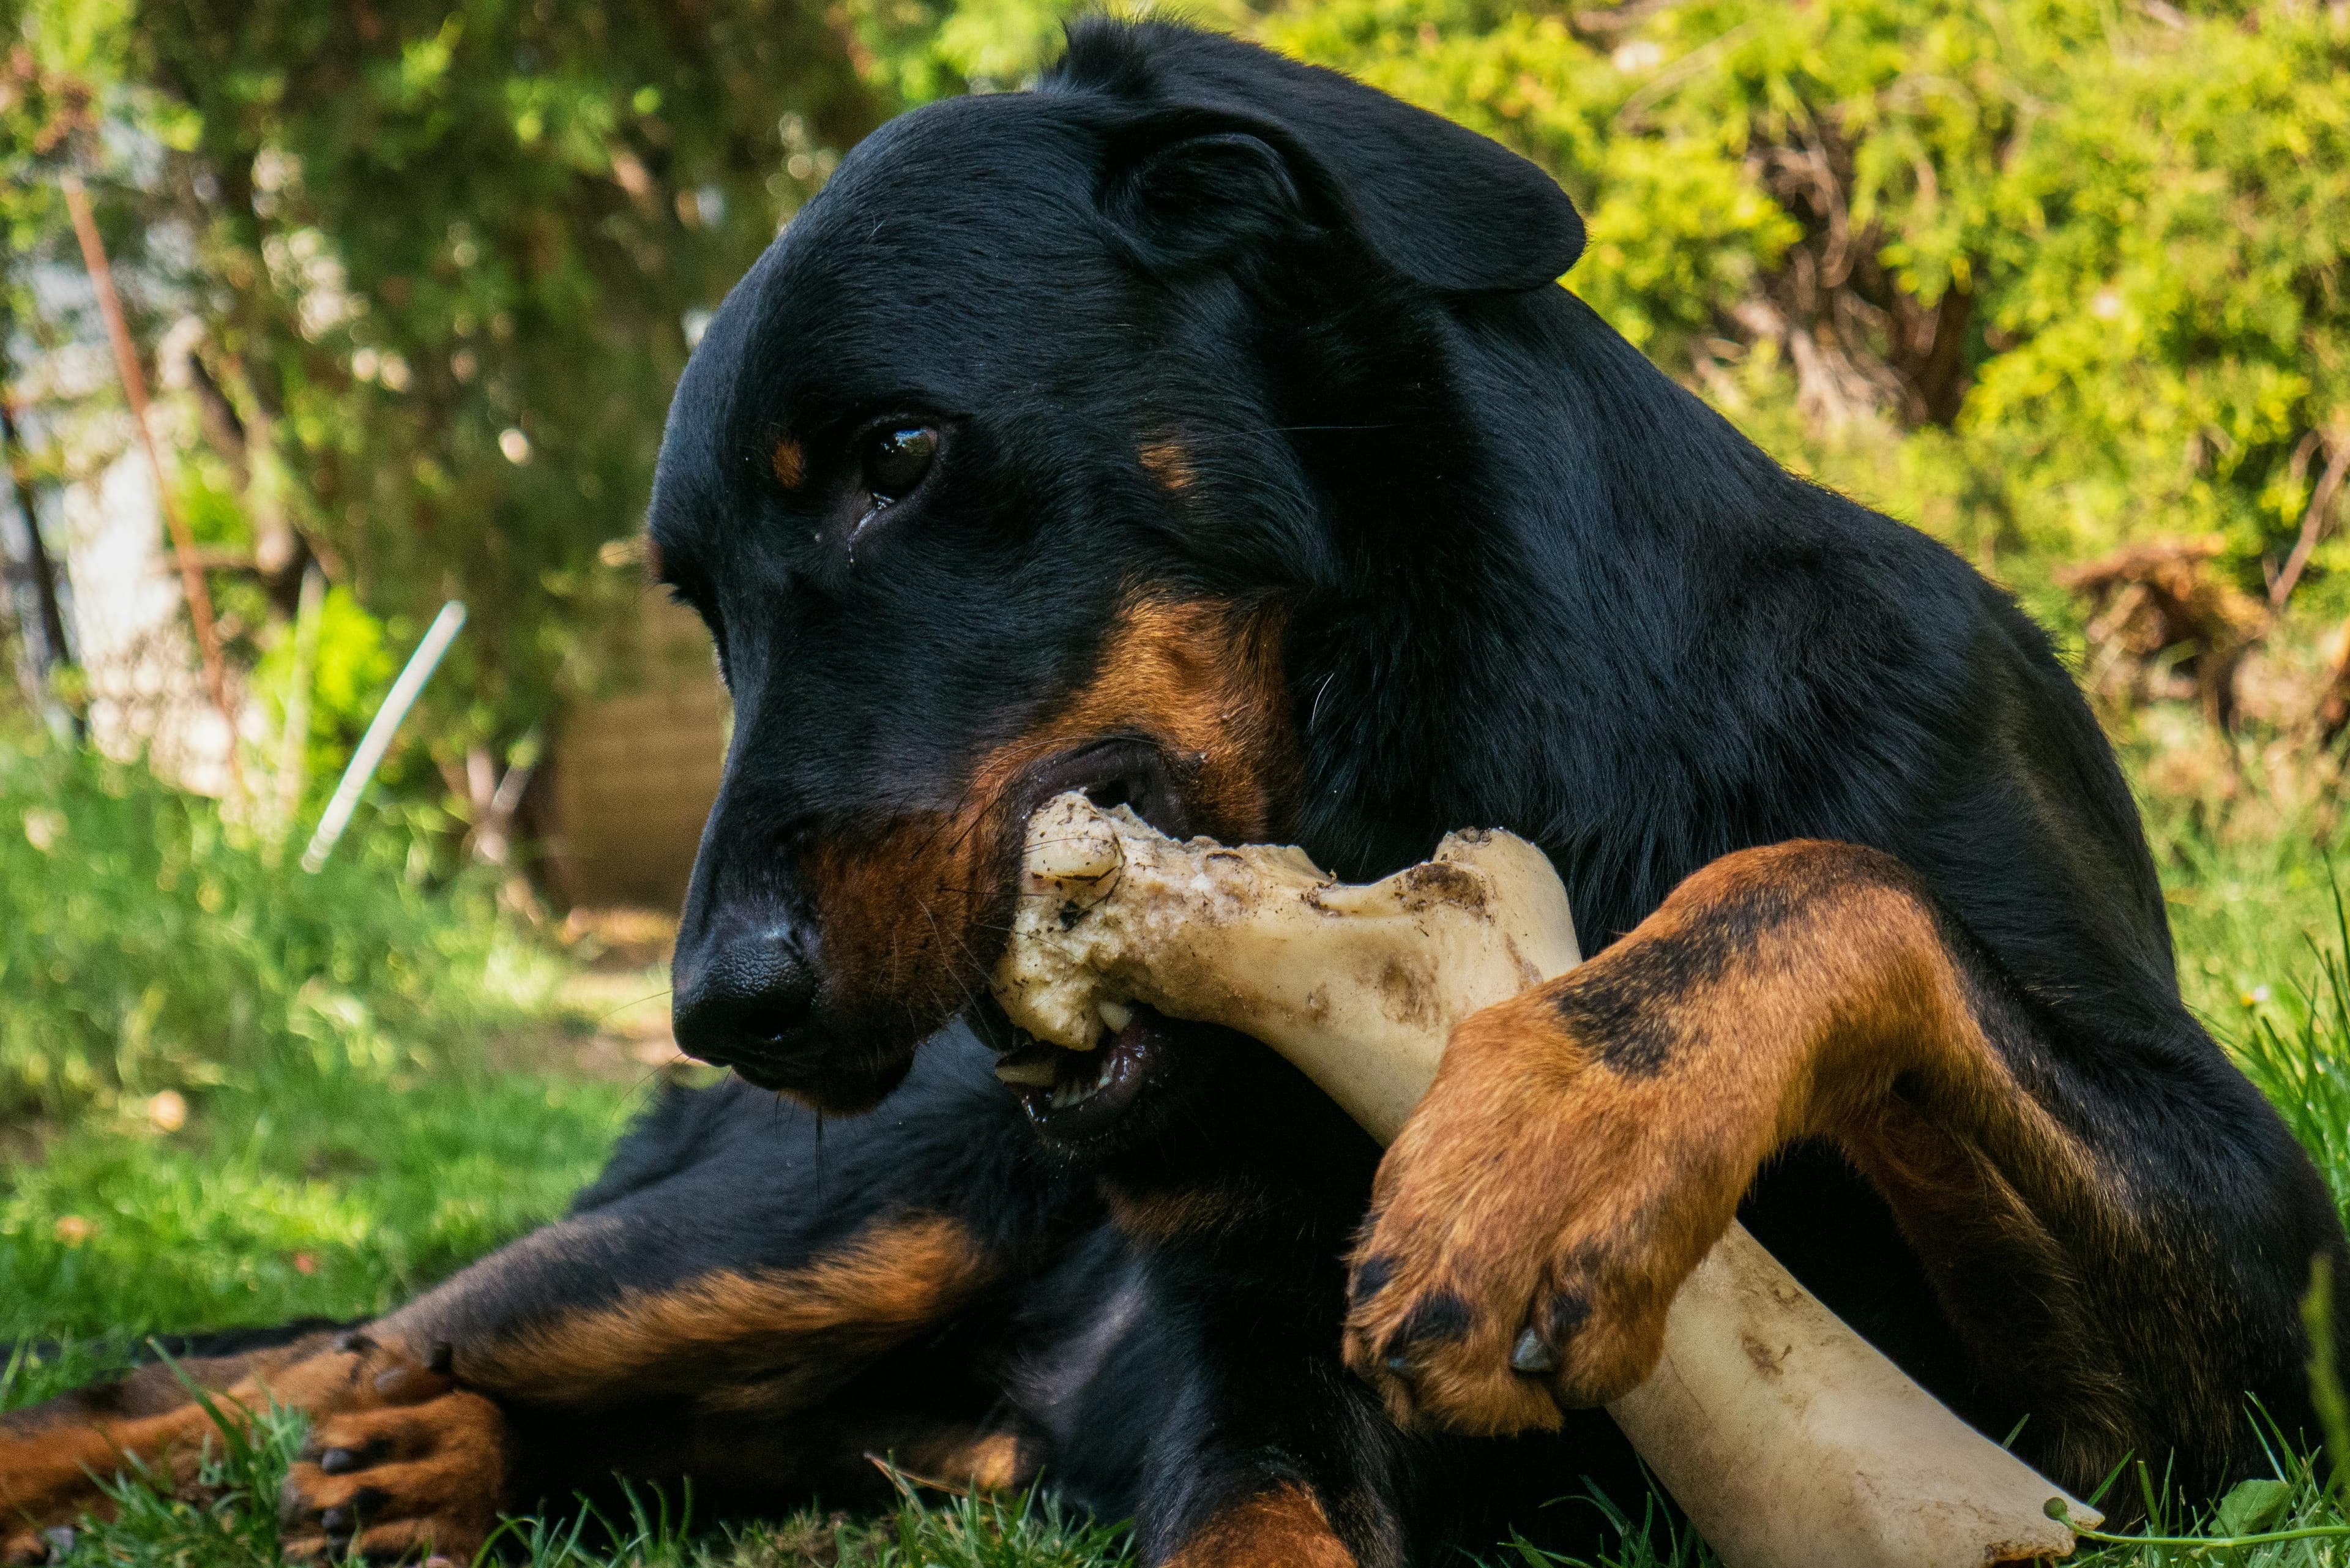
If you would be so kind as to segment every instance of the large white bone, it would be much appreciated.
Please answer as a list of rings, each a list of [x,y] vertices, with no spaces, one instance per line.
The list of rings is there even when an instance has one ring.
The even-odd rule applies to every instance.
[[[1014,1021],[1041,1039],[1080,1050],[1099,1044],[1103,1013],[1139,1001],[1170,1015],[1226,1025],[1261,1039],[1292,1061],[1383,1144],[1391,1139],[1430,1084],[1452,1026],[1470,1014],[1581,961],[1564,888],[1541,851],[1505,832],[1451,835],[1430,861],[1369,886],[1337,885],[1297,849],[1170,841],[1121,807],[1106,812],[1073,794],[1050,801],[1030,822],[1019,913],[993,990]],[[1960,1420],[1827,1310],[1735,1224],[1686,1282],[1669,1314],[1663,1358],[1648,1379],[1608,1410],[1729,1568],[1967,1568],[2066,1554],[2074,1538],[2043,1506],[2062,1490]],[[2067,1496],[2073,1518],[2095,1525],[2097,1512]]]

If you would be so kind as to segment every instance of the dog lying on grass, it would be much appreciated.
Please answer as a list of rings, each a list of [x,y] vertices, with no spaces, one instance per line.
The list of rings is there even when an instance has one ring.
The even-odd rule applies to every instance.
[[[711,626],[738,727],[696,869],[674,967],[678,1038],[740,1080],[661,1106],[567,1217],[363,1329],[190,1366],[237,1402],[286,1401],[315,1423],[284,1503],[294,1553],[464,1554],[504,1510],[612,1476],[694,1479],[698,1496],[748,1507],[853,1499],[879,1449],[921,1475],[1046,1483],[1135,1528],[1149,1563],[1389,1564],[1556,1521],[1561,1476],[1637,1486],[1596,1406],[1645,1374],[1674,1287],[1735,1213],[1825,1300],[1967,1417],[2077,1491],[2133,1453],[2216,1485],[2256,1456],[2248,1394],[2291,1434],[2308,1422],[2298,1297],[2343,1238],[2312,1164],[2181,1005],[2156,874],[2110,752],[2048,643],[2004,596],[1927,537],[1785,473],[1553,284],[1581,249],[1577,214],[1547,177],[1491,142],[1335,76],[1181,28],[1093,21],[1036,90],[931,105],[858,147],[717,313],[675,397],[650,522],[660,575]],[[1134,1011],[1104,1046],[1014,1092],[989,1067],[1028,1049],[983,997],[1031,809],[1073,787],[1178,835],[1296,843],[1350,880],[1419,860],[1449,828],[1506,826],[1554,857],[1593,960],[1454,1036],[1516,1108],[1440,1085],[1386,1161],[1305,1083],[1245,1039]],[[203,1416],[155,1371],[9,1418],[0,1429],[0,1543],[19,1559],[98,1497],[87,1474],[200,1442]]]

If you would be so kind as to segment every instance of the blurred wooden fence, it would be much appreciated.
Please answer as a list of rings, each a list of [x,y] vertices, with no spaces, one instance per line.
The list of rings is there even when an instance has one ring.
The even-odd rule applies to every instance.
[[[631,682],[622,693],[575,708],[559,729],[552,753],[551,810],[546,845],[556,886],[576,906],[630,905],[675,911],[682,903],[702,828],[718,790],[727,730],[727,707],[712,663],[709,637],[696,616],[659,593],[648,593]]]

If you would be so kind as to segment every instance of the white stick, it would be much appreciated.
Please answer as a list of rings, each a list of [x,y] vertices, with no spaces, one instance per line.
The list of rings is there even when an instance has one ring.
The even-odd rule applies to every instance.
[[[1121,808],[1108,814],[1065,794],[1031,820],[1020,911],[994,988],[1012,1020],[1040,1038],[1077,1049],[1098,1044],[1101,1007],[1141,1002],[1170,1014],[1236,1027],[1281,1051],[1383,1143],[1391,1139],[1430,1082],[1451,1029],[1460,1020],[1580,962],[1565,891],[1545,857],[1526,842],[1503,833],[1451,836],[1430,862],[1367,887],[1336,885],[1297,849],[1173,844]],[[1729,1568],[1963,1568],[2066,1554],[2074,1538],[2043,1506],[2064,1491],[1960,1420],[1827,1310],[1735,1224],[1683,1285],[1668,1315],[1663,1358],[1648,1379],[1608,1410]],[[2067,1497],[2073,1517],[2094,1526],[2097,1512]]]
[[[311,874],[320,870],[347,826],[360,795],[380,762],[405,715],[415,701],[466,619],[466,607],[461,600],[446,603],[418,646],[367,730],[326,809],[300,863]]]

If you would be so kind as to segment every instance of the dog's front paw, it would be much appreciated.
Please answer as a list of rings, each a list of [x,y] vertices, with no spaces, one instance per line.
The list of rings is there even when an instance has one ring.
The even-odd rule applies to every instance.
[[[0,1441],[0,1564],[11,1568],[45,1563],[70,1548],[74,1522],[86,1512],[103,1511],[106,1497],[87,1461],[93,1456],[85,1444],[30,1439],[22,1441]]]
[[[442,1557],[462,1564],[474,1558],[494,1528],[505,1499],[508,1465],[505,1417],[491,1400],[426,1376],[415,1380],[416,1401],[334,1414],[316,1420],[298,1461],[290,1468],[281,1493],[280,1514],[285,1555],[295,1563],[338,1560],[354,1554],[378,1563]]]
[[[1480,1012],[1456,1029],[1433,1085],[1379,1167],[1370,1215],[1355,1255],[1345,1348],[1349,1366],[1376,1387],[1398,1421],[1491,1435],[1560,1425],[1559,1408],[1604,1405],[1646,1378],[1661,1353],[1666,1314],[1682,1281],[1730,1223],[1752,1168],[1734,1106],[1705,1104],[1687,1080],[1613,1064],[1566,1023],[1547,986]]]

